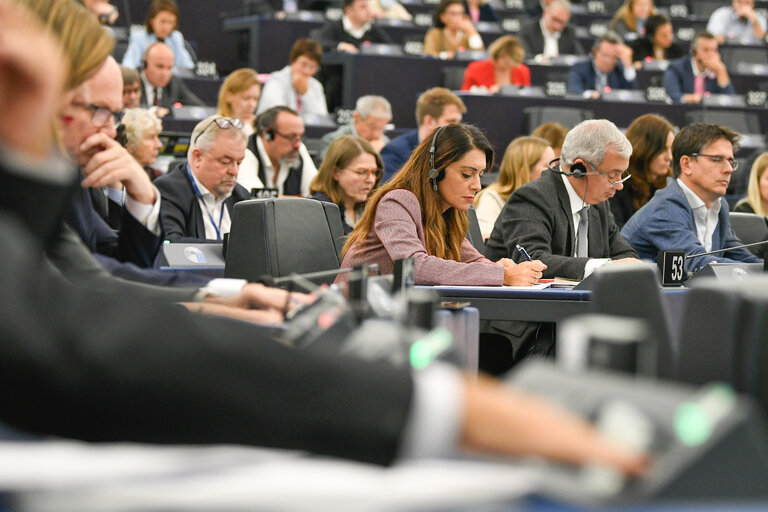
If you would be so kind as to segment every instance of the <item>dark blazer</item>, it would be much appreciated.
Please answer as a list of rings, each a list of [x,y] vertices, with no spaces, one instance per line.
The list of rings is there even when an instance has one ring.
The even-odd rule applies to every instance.
[[[493,7],[490,3],[482,3],[479,7],[480,15],[478,21],[485,22],[496,22],[500,20],[495,11]],[[468,15],[469,11],[469,8],[466,0],[462,3],[464,4],[465,11]]]
[[[694,87],[694,77],[691,62],[691,57],[687,56],[671,62],[663,76],[663,83],[671,99],[676,102],[682,102],[682,95],[693,93]],[[730,82],[726,87],[720,87],[715,77],[707,77],[705,80],[705,90],[711,93],[718,94],[735,94],[734,88]]]
[[[160,218],[166,238],[172,242],[197,242],[206,241],[203,213],[187,172],[187,163],[179,163],[174,169],[154,181],[162,196],[160,212]],[[231,219],[234,206],[237,202],[250,198],[249,192],[239,184],[235,184],[232,195],[224,201]]]
[[[100,188],[88,188],[95,209],[100,216],[108,223],[110,227],[119,232],[121,226],[122,210],[122,206],[109,198],[104,187]]]
[[[71,197],[71,207],[65,219],[68,224],[74,228],[91,252],[103,254],[122,262],[130,262],[142,267],[151,267],[162,242],[162,238],[157,236],[149,231],[124,208],[121,220],[121,229],[118,235],[95,210],[88,189],[78,188]]]
[[[591,206],[588,211],[589,224],[588,239],[588,258],[574,257],[575,232],[568,193],[560,175],[546,170],[540,178],[523,186],[512,194],[498,217],[491,235],[486,244],[486,257],[494,262],[504,257],[520,262],[523,258],[515,248],[516,243],[524,247],[533,259],[539,259],[549,267],[544,272],[544,278],[561,277],[582,280],[585,266],[589,258],[612,258],[638,257],[632,248],[622,237],[614,221],[607,201]]]
[[[539,18],[524,23],[518,35],[524,47],[528,57],[532,58],[539,54],[543,53],[544,45],[544,40],[539,23]],[[569,24],[563,28],[559,42],[559,54],[585,55],[584,50],[576,37],[574,28]]]
[[[584,61],[575,63],[570,69],[568,81],[568,92],[578,94],[588,90],[596,90],[596,73],[592,59]],[[617,61],[616,65],[608,75],[608,86],[612,89],[637,89],[636,79],[630,82],[625,79],[624,74],[624,68],[621,62]]]
[[[184,105],[204,106],[206,104],[202,100],[189,90],[180,76],[173,75],[168,85],[164,86],[160,106],[165,108],[170,109],[178,102]],[[145,77],[142,75],[140,106],[145,107],[153,106],[152,105],[146,95],[144,84]]]
[[[372,24],[369,30],[363,34],[361,38],[356,38],[344,30],[342,21],[340,20],[327,22],[319,31],[316,36],[321,44],[325,52],[333,52],[337,51],[337,46],[339,42],[344,42],[353,44],[356,48],[366,42],[377,44],[395,44],[390,36],[380,28]]]
[[[67,200],[65,187],[48,203],[31,194],[22,202],[4,201],[7,182],[0,159],[0,281],[5,289],[0,300],[0,332],[4,333],[0,358],[0,386],[3,390],[0,421],[27,431],[95,442],[119,441],[196,444],[241,444],[300,450],[380,464],[390,463],[398,453],[414,390],[409,370],[315,351],[297,351],[267,338],[260,329],[250,324],[196,315],[164,301],[97,291],[71,284],[41,264],[41,248],[51,228],[61,221],[60,205]]]
[[[382,184],[391,179],[393,175],[397,173],[410,156],[413,150],[419,143],[418,134],[418,130],[413,130],[393,139],[383,147],[380,153],[384,166],[384,173],[381,182]]]
[[[628,44],[633,51],[633,61],[644,61],[648,58],[656,60],[655,54],[653,50],[653,42],[647,37],[641,37],[632,41]],[[684,56],[685,52],[681,46],[674,41],[671,46],[665,50],[664,60],[673,60],[678,59]]]

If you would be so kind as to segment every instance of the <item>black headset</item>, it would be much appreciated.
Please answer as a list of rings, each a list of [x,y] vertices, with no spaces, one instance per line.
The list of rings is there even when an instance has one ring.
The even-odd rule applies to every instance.
[[[271,124],[266,121],[266,118],[271,117],[270,115],[265,116],[262,114],[257,117],[256,122],[256,130],[257,134],[263,134],[263,136],[265,141],[270,141],[274,140],[275,134],[274,129],[266,125]]]
[[[428,179],[432,181],[433,189],[437,192],[437,182],[441,181],[445,176],[445,170],[438,170],[435,165],[435,158],[437,146],[437,139],[441,131],[447,126],[442,126],[437,128],[432,140],[430,150],[430,169],[428,173]]]
[[[547,164],[547,170],[552,172],[570,177],[581,178],[589,174],[584,164],[580,162],[572,164],[569,172],[563,171],[553,166],[554,163],[559,162],[560,157],[553,159]]]

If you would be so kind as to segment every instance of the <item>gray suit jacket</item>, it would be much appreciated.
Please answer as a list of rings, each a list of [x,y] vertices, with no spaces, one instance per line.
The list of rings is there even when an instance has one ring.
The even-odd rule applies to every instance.
[[[486,244],[486,257],[494,261],[505,256],[519,262],[524,259],[515,248],[516,244],[523,246],[533,259],[539,259],[549,267],[543,273],[543,278],[563,277],[573,279],[582,279],[588,258],[573,257],[575,242],[575,232],[568,194],[560,175],[546,170],[539,179],[525,185],[513,193],[502,210],[496,222],[492,233]],[[590,258],[614,258],[637,257],[636,253],[620,234],[607,202],[602,202],[589,208],[588,254]]]

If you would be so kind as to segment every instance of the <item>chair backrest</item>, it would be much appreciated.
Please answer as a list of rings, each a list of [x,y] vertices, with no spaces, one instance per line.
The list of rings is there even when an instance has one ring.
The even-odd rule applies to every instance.
[[[730,212],[729,217],[730,224],[737,237],[745,244],[768,240],[768,219],[762,216],[748,213]],[[757,246],[749,249],[755,254],[760,255],[764,254],[764,246]]]
[[[737,67],[738,63],[742,63],[768,65],[768,53],[763,46],[753,47],[724,46],[719,48],[724,63],[731,72],[735,72]]]
[[[450,90],[459,90],[463,83],[466,66],[451,66],[443,68],[441,71],[442,79],[442,86]]]
[[[523,119],[522,134],[529,134],[537,127],[546,122],[555,121],[559,122],[569,128],[572,128],[582,121],[594,118],[594,112],[587,109],[570,108],[566,107],[544,106],[546,107],[528,107],[523,110]]]
[[[227,250],[225,276],[257,281],[264,276],[281,277],[296,273],[300,274],[338,269],[340,265],[340,254],[343,246],[344,236],[339,209],[335,204],[304,198],[271,198],[242,201],[237,203],[234,209]],[[333,282],[332,277],[324,282]]]
[[[592,310],[597,313],[640,319],[644,321],[657,345],[651,349],[651,360],[645,362],[639,371],[661,377],[667,377],[673,373],[675,365],[673,342],[665,307],[659,286],[659,278],[657,268],[648,264],[608,265],[592,275]]]
[[[681,2],[684,3],[688,3],[691,13],[691,14],[704,18],[708,18],[714,10],[727,4],[721,0],[699,0],[694,2]]]
[[[467,213],[468,214],[469,226],[467,237],[474,247],[483,255],[485,251],[485,245],[477,217],[477,214],[474,208],[470,207]]]
[[[759,117],[756,113],[734,110],[694,110],[684,113],[685,125],[693,123],[713,123],[725,126],[741,134],[757,134],[761,133]]]

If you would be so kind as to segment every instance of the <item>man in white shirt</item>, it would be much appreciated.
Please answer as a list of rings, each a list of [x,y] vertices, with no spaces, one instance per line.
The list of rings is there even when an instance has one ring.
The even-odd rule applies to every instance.
[[[766,20],[764,16],[759,16],[754,10],[754,0],[733,0],[731,6],[724,6],[715,10],[710,17],[707,25],[706,30],[714,35],[720,44],[730,41],[740,44],[750,44],[759,43],[766,35]]]
[[[687,256],[738,246],[742,244],[730,228],[728,205],[724,198],[733,171],[738,168],[738,162],[734,158],[734,150],[740,138],[738,134],[727,128],[712,124],[697,123],[685,127],[676,136],[672,146],[674,178],[668,178],[666,187],[656,192],[653,198],[632,216],[621,232],[643,259],[656,259],[659,250],[684,250]],[[755,262],[762,261],[745,249],[737,249],[718,254],[686,259],[685,267],[688,272],[712,262]]]
[[[528,55],[543,61],[562,55],[583,55],[585,52],[576,37],[575,30],[569,23],[571,15],[571,4],[566,0],[553,0],[546,8],[539,19],[529,21],[522,26],[519,36]]]
[[[257,117],[256,124],[256,132],[248,139],[248,150],[240,167],[238,182],[247,189],[260,188],[270,188],[277,189],[279,195],[297,196],[309,196],[309,186],[317,171],[313,161],[302,141],[305,131],[304,122],[295,110],[285,106],[278,106],[269,109]]]
[[[249,192],[236,182],[240,164],[245,156],[247,139],[240,120],[216,115],[209,117],[197,124],[192,133],[187,162],[176,167],[166,174],[156,179],[155,183],[162,196],[160,215],[166,239],[173,242],[222,241],[224,234],[230,231],[232,211],[236,202],[250,198]]]

